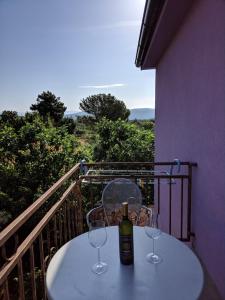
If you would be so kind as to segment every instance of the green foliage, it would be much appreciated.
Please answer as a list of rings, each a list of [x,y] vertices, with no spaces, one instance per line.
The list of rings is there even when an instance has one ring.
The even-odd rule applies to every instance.
[[[141,129],[153,131],[154,129],[154,120],[134,120],[129,122],[131,122],[131,124],[135,124],[137,127]]]
[[[14,125],[14,121],[11,122],[1,123],[0,132],[0,218],[1,223],[0,227],[2,227],[20,213],[42,194],[70,168],[83,157],[76,139],[74,135],[70,135],[64,127],[54,127],[51,122],[45,123],[37,116],[29,122],[31,116],[27,115],[23,120],[23,124],[19,127]],[[86,158],[88,157],[89,153],[87,153]]]
[[[75,130],[76,126],[76,125],[75,121],[71,118],[63,118],[60,123],[59,125],[62,126],[64,126],[69,134],[73,134]]]
[[[119,118],[123,120],[127,120],[130,114],[130,112],[126,107],[126,106],[123,101],[120,101],[110,94],[106,95],[107,94],[97,94],[99,95],[94,95],[87,97],[88,98],[82,100],[80,104],[80,109],[85,112],[91,114],[95,119],[97,121],[101,120],[104,117],[110,120],[114,121],[119,119]]]
[[[76,149],[76,157],[78,158],[77,162],[78,162],[82,159],[85,159],[86,162],[92,162],[93,160],[93,144],[89,143],[82,144],[80,143],[78,147]]]
[[[20,128],[24,123],[24,122],[23,118],[19,117],[16,111],[3,111],[0,117],[0,126],[7,125],[5,124],[11,125],[16,129]]]
[[[18,119],[18,115],[16,111],[3,111],[1,115],[1,120],[3,123],[7,123],[14,124],[12,123],[16,124],[15,123]]]
[[[49,117],[53,120],[56,125],[63,119],[64,113],[66,111],[66,107],[65,107],[63,102],[60,101],[60,97],[56,97],[54,94],[49,91],[45,92],[42,92],[44,93],[38,95],[37,102],[37,104],[32,104],[30,108],[33,111],[37,111],[44,120],[45,121],[47,121]]]
[[[77,117],[77,121],[79,124],[83,124],[88,127],[93,125],[96,121],[96,120],[93,116],[87,115],[89,116],[79,116]]]
[[[104,119],[100,122],[99,122],[97,130],[99,137],[94,149],[94,160],[101,161],[99,160],[110,161],[152,161],[154,153],[154,134],[149,130],[144,130],[139,129],[136,125],[126,122],[122,120],[112,121]]]
[[[21,117],[14,111],[4,111],[0,117],[0,230],[2,229],[41,195],[76,163],[83,159],[87,161],[153,161],[154,137],[153,131],[154,121],[137,121],[129,122],[125,121],[129,114],[123,102],[110,95],[99,95],[88,97],[95,106],[97,100],[97,105],[93,110],[93,116],[78,118],[75,123],[74,119],[62,118],[65,108],[63,104],[52,93],[48,92],[38,96],[38,104],[32,106],[34,112]],[[47,202],[45,207],[35,214],[36,221],[50,207],[51,203],[57,199],[57,192]],[[124,120],[118,119],[121,112]],[[96,190],[96,198],[100,192]],[[87,198],[87,208],[90,203]]]

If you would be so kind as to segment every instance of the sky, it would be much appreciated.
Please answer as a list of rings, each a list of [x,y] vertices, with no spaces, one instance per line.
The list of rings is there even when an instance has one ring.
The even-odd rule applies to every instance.
[[[36,102],[38,94],[48,90],[60,97],[69,111],[79,111],[79,102],[88,96],[101,93],[110,93],[119,99],[124,101],[128,108],[141,108],[145,107],[154,108],[155,70],[142,71],[135,66],[135,58],[145,1],[139,0],[0,0],[0,110],[14,110],[20,112],[28,111],[31,104]]]

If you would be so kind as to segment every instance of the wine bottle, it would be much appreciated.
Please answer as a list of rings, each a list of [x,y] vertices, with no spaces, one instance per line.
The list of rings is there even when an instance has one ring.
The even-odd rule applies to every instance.
[[[128,202],[124,202],[122,203],[123,213],[123,218],[120,224],[119,225],[119,241],[120,259],[121,263],[125,265],[133,264],[134,259],[133,250],[133,226],[132,222],[128,219]]]

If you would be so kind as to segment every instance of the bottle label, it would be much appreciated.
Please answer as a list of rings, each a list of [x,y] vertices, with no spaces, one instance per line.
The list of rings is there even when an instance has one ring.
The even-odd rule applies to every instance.
[[[129,256],[133,255],[133,236],[120,235],[120,252],[122,256]]]

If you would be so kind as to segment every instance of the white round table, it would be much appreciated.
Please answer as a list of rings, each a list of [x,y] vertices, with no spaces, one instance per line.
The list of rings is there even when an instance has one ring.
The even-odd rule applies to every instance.
[[[92,265],[97,262],[97,249],[93,248],[89,243],[87,233],[81,235],[68,242],[55,254],[50,263],[47,271],[46,282],[48,297],[49,300],[135,300],[187,300],[198,299],[203,286],[203,272],[199,261],[192,251],[185,245],[173,237],[164,233],[156,240],[155,245],[156,252],[164,259],[159,265],[154,265],[146,261],[146,256],[152,249],[152,240],[146,235],[143,227],[134,227],[134,265],[130,266],[120,265],[119,254],[118,226],[106,227],[108,239],[106,243],[101,249],[101,259],[108,264],[108,271],[100,275],[94,274],[91,270]]]

